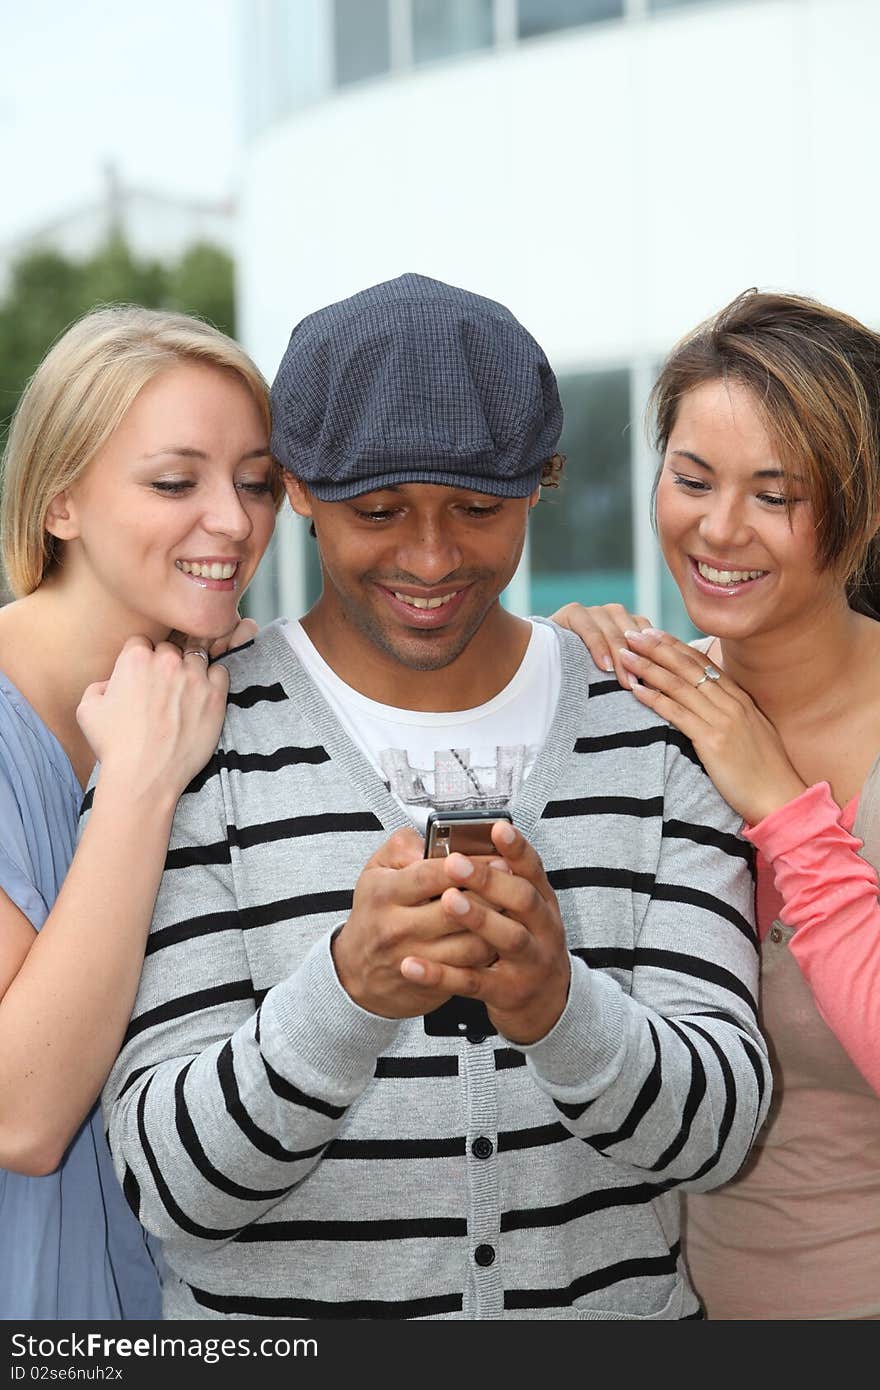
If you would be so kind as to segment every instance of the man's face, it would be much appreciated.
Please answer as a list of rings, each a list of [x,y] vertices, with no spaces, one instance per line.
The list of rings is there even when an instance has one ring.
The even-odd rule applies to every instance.
[[[412,671],[435,671],[449,666],[464,650],[498,604],[499,596],[516,570],[524,542],[528,513],[540,493],[521,499],[505,499],[470,490],[433,484],[408,483],[337,502],[320,502],[298,479],[286,474],[285,485],[294,511],[313,520],[321,558],[324,588],[318,607],[323,632],[342,633],[374,661],[376,652]]]

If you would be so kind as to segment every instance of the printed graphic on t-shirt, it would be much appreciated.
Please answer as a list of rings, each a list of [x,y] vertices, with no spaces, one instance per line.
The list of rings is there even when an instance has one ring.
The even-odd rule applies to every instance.
[[[441,749],[434,752],[432,768],[412,767],[407,749],[387,748],[378,753],[388,790],[404,805],[452,809],[497,808],[506,807],[516,794],[536,755],[537,747],[524,744],[495,746],[495,763],[471,762],[471,750],[466,748]]]

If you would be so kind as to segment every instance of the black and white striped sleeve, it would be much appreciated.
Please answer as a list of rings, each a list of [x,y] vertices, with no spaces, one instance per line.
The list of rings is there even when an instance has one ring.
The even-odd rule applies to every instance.
[[[615,979],[573,955],[571,989],[566,1009],[550,1035],[524,1050],[534,1079],[553,1099],[565,1125],[588,1145],[658,1182],[705,1190],[730,1180],[742,1165],[768,1109],[771,1087],[767,1048],[757,1023],[758,951],[754,920],[754,885],[750,847],[739,837],[740,820],[721,799],[686,740],[672,734],[668,740],[662,834],[656,871],[646,892],[644,913],[636,931],[630,993]]]
[[[158,895],[140,988],[123,1047],[101,1097],[115,1168],[133,1210],[146,1228],[164,1239],[222,1243],[266,1212],[317,1164],[350,1106],[372,1079],[378,1054],[391,1042],[398,1024],[363,1012],[341,989],[332,964],[328,937],[319,939],[294,972],[268,990],[259,1003],[251,973],[227,845],[228,829],[216,775],[182,797],[176,815],[167,864]]]

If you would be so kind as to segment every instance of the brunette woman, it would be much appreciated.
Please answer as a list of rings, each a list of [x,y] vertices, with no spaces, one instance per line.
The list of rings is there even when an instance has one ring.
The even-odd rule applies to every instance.
[[[757,849],[757,906],[762,966],[762,1017],[774,1066],[774,1104],[745,1170],[725,1188],[687,1198],[687,1252],[694,1283],[713,1319],[877,1319],[880,1315],[880,918],[877,867],[880,857],[880,630],[876,609],[880,507],[880,336],[847,315],[803,297],[749,292],[693,331],[669,354],[651,399],[661,464],[656,490],[656,522],[663,555],[703,641],[687,646],[617,607],[587,610],[571,604],[554,616],[583,635],[595,660],[690,739],[707,773],[745,822],[744,835]]]

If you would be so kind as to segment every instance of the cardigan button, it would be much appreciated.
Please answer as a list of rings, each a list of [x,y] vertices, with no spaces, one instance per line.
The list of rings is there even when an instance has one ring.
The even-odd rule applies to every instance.
[[[778,927],[773,926],[769,934],[771,941],[776,944],[779,944],[783,939],[783,931]]]
[[[479,1159],[487,1159],[494,1153],[494,1146],[491,1140],[484,1136],[480,1136],[474,1140],[472,1147],[472,1152],[475,1157]]]
[[[488,1244],[481,1244],[475,1248],[474,1254],[475,1262],[482,1267],[487,1267],[492,1265],[496,1257],[496,1253],[494,1247]]]

